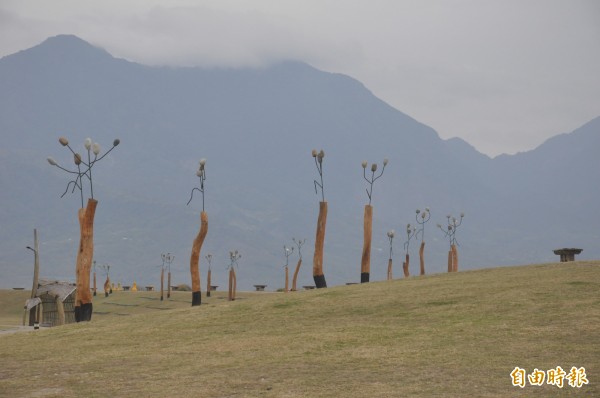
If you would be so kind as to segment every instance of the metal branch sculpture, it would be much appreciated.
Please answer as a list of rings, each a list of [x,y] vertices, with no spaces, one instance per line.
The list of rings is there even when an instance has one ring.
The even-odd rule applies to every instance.
[[[286,258],[286,262],[284,266],[285,272],[285,284],[284,291],[286,294],[289,290],[289,266],[288,268],[289,262],[289,258],[292,254],[294,251],[294,247],[290,247],[288,248],[285,244],[284,246],[284,254]]]
[[[93,264],[93,296],[96,296],[97,292],[96,275],[96,262],[94,259]]]
[[[291,291],[296,291],[297,279],[300,267],[302,263],[302,258],[301,249],[302,245],[306,242],[306,239],[302,240],[300,239],[296,240],[295,238],[292,238],[298,249],[299,260],[298,261],[294,272]]]
[[[369,199],[369,203],[365,206],[364,210],[363,231],[364,235],[363,248],[361,262],[361,283],[369,282],[370,276],[370,259],[372,235],[372,227],[373,207],[371,206],[373,185],[375,181],[382,176],[388,163],[388,159],[384,159],[383,166],[379,175],[375,175],[378,167],[375,163],[371,165],[371,175],[368,179],[366,173],[367,161],[362,161],[363,175],[369,186],[366,190]]]
[[[164,273],[165,267],[168,271],[167,294],[167,298],[170,298],[171,288],[171,264],[174,260],[174,255],[170,253],[162,253],[161,256],[162,261],[161,276],[161,302],[163,299],[163,289]]]
[[[393,279],[392,272],[392,266],[393,246],[393,240],[395,236],[395,230],[391,230],[387,232],[390,247],[389,248],[389,256],[387,272],[387,280],[391,280]]]
[[[406,232],[407,236],[407,240],[404,242],[405,256],[405,261],[403,264],[403,270],[405,278],[410,276],[409,271],[409,263],[410,259],[409,252],[409,247],[410,241],[416,234],[416,227],[412,226],[410,225],[412,224],[407,224]]]
[[[93,143],[89,137],[84,142],[84,147],[87,153],[87,162],[83,160],[82,156],[74,151],[65,137],[59,137],[59,143],[73,154],[73,160],[77,170],[71,170],[62,166],[52,157],[47,158],[49,164],[75,176],[73,180],[69,181],[65,191],[60,197],[64,197],[71,187],[72,194],[77,188],[80,192],[81,207],[78,211],[78,218],[80,226],[80,241],[76,264],[76,294],[74,310],[76,322],[91,320],[93,309],[90,285],[90,276],[94,249],[93,238],[93,229],[95,212],[98,202],[94,198],[92,171],[94,166],[120,144],[120,139],[114,139],[112,147],[100,157],[101,148],[98,143]],[[88,181],[90,188],[90,197],[85,208],[84,206],[84,181]]]
[[[207,278],[207,280],[206,297],[210,297],[211,293],[211,288],[212,290],[211,283],[212,271],[211,266],[212,258],[212,254],[208,253],[205,257],[208,263]]]
[[[415,214],[416,221],[420,226],[416,233],[418,239],[419,233],[421,237],[421,243],[419,251],[420,263],[420,275],[425,275],[425,267],[424,254],[425,242],[424,238],[425,228],[425,224],[429,221],[430,217],[430,211],[428,207],[427,207],[422,211],[419,209],[416,210],[416,216]]]
[[[199,163],[199,168],[196,174],[200,180],[200,188],[196,187],[192,189],[188,206],[192,199],[194,191],[199,190],[202,195],[202,210],[200,219],[201,223],[200,230],[193,242],[190,260],[190,268],[192,283],[192,306],[197,306],[201,305],[200,271],[199,272],[200,251],[208,231],[208,218],[207,214],[204,210],[204,182],[206,178],[206,171],[205,169],[206,159],[201,159]]]
[[[445,229],[443,228],[441,224],[437,224],[438,228],[446,235],[444,236],[448,238],[450,247],[448,254],[448,272],[458,272],[458,249],[457,251],[458,242],[456,238],[456,231],[461,225],[465,214],[461,212],[460,217],[458,220],[454,217],[450,215],[447,215],[447,225]]]
[[[229,256],[230,254],[229,277],[229,288],[228,301],[234,301],[236,296],[237,282],[236,274],[235,272],[235,268],[238,268],[238,260],[241,258],[241,254],[236,250],[234,251],[230,251]]]
[[[327,218],[327,203],[325,200],[323,178],[323,161],[325,154],[322,149],[319,153],[313,148],[312,153],[316,167],[320,177],[320,183],[316,180],[314,180],[315,193],[318,194],[318,187],[320,187],[322,200],[319,204],[319,212],[316,232],[315,247],[313,259],[313,277],[317,288],[326,288],[327,286],[323,270],[323,258],[325,234]]]

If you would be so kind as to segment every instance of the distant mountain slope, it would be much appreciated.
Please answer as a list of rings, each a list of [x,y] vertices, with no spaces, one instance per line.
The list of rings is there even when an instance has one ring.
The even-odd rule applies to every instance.
[[[69,178],[45,162],[49,154],[65,165],[73,160],[56,139],[65,134],[79,149],[88,135],[106,147],[118,136],[123,143],[95,168],[94,185],[99,202],[95,235],[97,263],[113,265],[113,280],[156,282],[161,253],[169,251],[177,255],[173,267],[175,282],[189,281],[188,261],[192,240],[199,227],[199,198],[186,206],[196,179],[197,160],[207,157],[206,208],[209,214],[209,231],[203,252],[215,254],[217,283],[224,285],[228,250],[237,249],[244,253],[239,272],[241,287],[263,282],[274,288],[282,286],[283,244],[291,245],[291,237],[307,238],[300,284],[312,284],[311,261],[319,197],[314,194],[313,180],[317,175],[310,149],[325,149],[325,192],[329,207],[324,272],[330,285],[358,280],[362,242],[362,212],[367,200],[360,162],[391,159],[383,177],[375,183],[373,198],[374,216],[372,279],[384,279],[387,260],[387,229],[396,229],[396,264],[400,264],[406,223],[414,222],[414,209],[430,206],[433,216],[426,230],[428,272],[444,272],[447,242],[435,224],[445,222],[447,214],[467,213],[459,234],[461,268],[555,260],[550,249],[566,245],[584,247],[583,258],[599,258],[598,236],[599,192],[594,180],[598,175],[598,119],[572,133],[551,140],[532,152],[490,159],[460,139],[442,140],[435,131],[376,98],[365,86],[348,76],[323,72],[299,62],[285,62],[261,69],[218,69],[149,67],[118,59],[76,37],[63,35],[50,38],[40,45],[0,59],[0,132],[3,143],[0,153],[0,270],[11,277],[2,284],[29,284],[31,253],[23,248],[31,242],[32,228],[40,229],[43,274],[71,277],[78,240],[77,194],[60,199]],[[562,188],[560,180],[575,178],[571,190]],[[418,258],[414,241],[409,248],[413,258]]]

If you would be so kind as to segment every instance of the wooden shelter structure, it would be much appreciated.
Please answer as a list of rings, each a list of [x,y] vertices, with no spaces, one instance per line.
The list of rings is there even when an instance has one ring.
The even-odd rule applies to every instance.
[[[31,298],[26,301],[23,322],[25,324],[27,314],[30,313],[29,325],[33,326],[37,318],[38,323],[44,326],[56,326],[75,322],[74,306],[75,302],[76,284],[69,282],[44,279],[40,279],[38,283],[37,289],[35,297]],[[30,311],[35,308],[37,311]]]

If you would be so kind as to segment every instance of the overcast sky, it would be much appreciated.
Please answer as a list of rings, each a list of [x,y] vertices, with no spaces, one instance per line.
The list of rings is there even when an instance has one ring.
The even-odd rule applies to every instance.
[[[347,74],[359,80],[377,96],[408,115],[436,129],[442,138],[460,137],[490,156],[533,149],[549,137],[573,130],[600,114],[600,0],[370,0],[358,1],[336,0],[89,0],[0,0],[0,57],[37,45],[47,37],[65,33],[74,34],[120,58],[152,65],[261,66],[284,59],[302,60],[322,70]]]

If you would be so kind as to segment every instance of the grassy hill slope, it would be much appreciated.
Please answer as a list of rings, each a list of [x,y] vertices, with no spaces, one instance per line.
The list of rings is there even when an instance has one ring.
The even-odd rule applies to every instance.
[[[234,302],[226,302],[222,293],[206,300],[202,306],[191,308],[189,293],[174,293],[170,301],[159,302],[157,293],[115,293],[110,298],[96,297],[95,314],[92,322],[30,332],[0,335],[0,393],[10,396],[116,396],[287,397],[494,396],[600,396],[600,262],[582,262],[536,265],[433,275],[399,280],[291,293],[246,294]],[[529,371],[562,368],[568,373],[572,366],[585,368],[589,384],[576,388],[566,385],[561,389],[553,385],[513,387],[509,373],[517,366]]]

